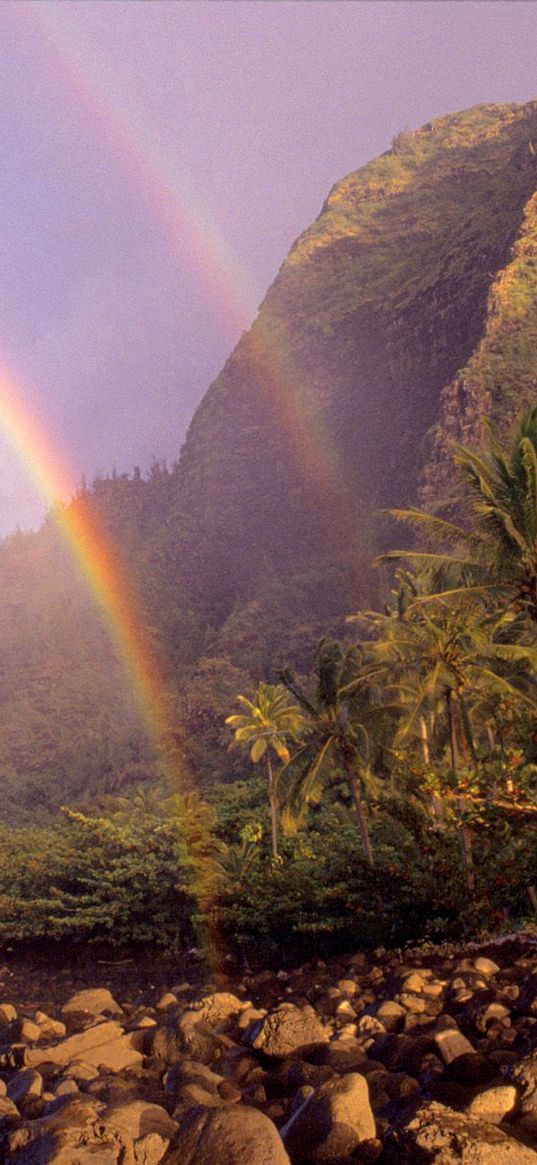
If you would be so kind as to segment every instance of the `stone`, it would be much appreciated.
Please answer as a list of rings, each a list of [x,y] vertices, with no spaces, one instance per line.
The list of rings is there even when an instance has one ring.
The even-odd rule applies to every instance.
[[[107,988],[92,988],[79,991],[68,999],[61,1009],[61,1014],[68,1017],[87,1016],[96,1017],[107,1013],[121,1016],[122,1010]]]
[[[267,1056],[282,1059],[293,1055],[304,1056],[328,1044],[328,1034],[320,1022],[313,1008],[309,1005],[299,1007],[290,1003],[283,1003],[271,1011],[244,1036],[244,1041],[256,1050],[261,1051]]]
[[[26,1042],[34,1043],[40,1040],[43,1034],[39,1025],[29,1019],[25,1018],[20,1023],[20,1038]]]
[[[364,1076],[357,1073],[350,1073],[342,1078],[332,1080],[320,1086],[304,1103],[281,1130],[281,1137],[294,1165],[322,1165],[351,1156],[361,1142],[374,1138],[376,1131],[375,1122],[369,1099],[368,1083]]]
[[[362,1041],[356,1038],[348,1037],[341,1037],[332,1041],[320,1054],[324,1065],[339,1073],[344,1073],[359,1068],[360,1070],[367,1057]]]
[[[179,1127],[176,1121],[172,1119],[163,1107],[137,1099],[106,1107],[101,1119],[105,1121],[107,1125],[115,1130],[119,1131],[125,1143],[130,1139],[135,1143],[139,1138],[154,1132],[168,1143],[172,1140]]]
[[[213,1110],[193,1109],[181,1123],[177,1139],[177,1147],[169,1149],[166,1158],[166,1165],[290,1165],[290,1160],[274,1123],[257,1109],[243,1105],[235,1105]]]
[[[136,1043],[137,1033],[124,1034],[120,1025],[115,1021],[108,1021],[94,1025],[47,1047],[30,1049],[26,1054],[26,1064],[30,1067],[37,1067],[44,1062],[55,1063],[63,1067],[67,1066],[73,1060],[83,1059],[88,1064],[114,1071],[118,1071],[141,1064],[143,1059]]]
[[[156,1004],[156,1010],[165,1010],[178,1004],[178,998],[173,992],[165,992],[160,998]]]
[[[72,1060],[65,1069],[64,1076],[71,1077],[76,1081],[85,1082],[96,1079],[99,1075],[98,1069],[93,1065],[81,1060]]]
[[[488,977],[492,977],[500,972],[500,968],[493,960],[480,956],[474,960],[474,967],[477,972]]]
[[[215,1028],[227,1023],[236,1017],[243,1011],[252,1006],[250,1001],[245,1001],[228,992],[216,992],[205,997],[197,1003],[193,1004],[190,1010],[197,1014],[198,1022],[203,1022],[208,1028]]]
[[[39,1026],[41,1033],[41,1038],[49,1039],[62,1038],[66,1036],[67,1032],[66,1026],[62,1021],[56,1020],[50,1017],[43,1012],[37,1011],[34,1016],[35,1023]]]
[[[17,1009],[11,1004],[3,1001],[0,1005],[0,1025],[8,1025],[17,1019]]]
[[[467,1115],[497,1125],[514,1110],[517,1100],[517,1092],[513,1085],[504,1084],[491,1087],[475,1096],[466,1109]]]
[[[358,991],[358,985],[353,979],[342,979],[338,981],[336,986],[341,993],[349,998],[354,997]]]
[[[55,1096],[67,1096],[76,1094],[79,1090],[77,1082],[71,1077],[66,1077],[61,1079],[55,1086]]]
[[[155,1028],[152,1041],[152,1054],[168,1065],[176,1062],[186,1055],[202,1063],[209,1064],[219,1055],[221,1048],[218,1038],[204,1023],[199,1020],[196,1012],[188,1010],[181,1016],[172,1016],[164,1023]]]
[[[27,1068],[19,1071],[12,1076],[8,1084],[7,1091],[8,1096],[19,1108],[26,1100],[34,1098],[40,1097],[43,1091],[43,1078],[39,1072],[31,1068]]]
[[[460,1056],[474,1053],[475,1049],[465,1036],[456,1028],[449,1028],[434,1034],[434,1041],[437,1049],[444,1063],[448,1066]]]
[[[384,1165],[415,1165],[425,1163],[429,1165],[537,1165],[537,1153],[514,1139],[492,1124],[469,1117],[436,1102],[431,1102],[421,1106],[410,1121],[398,1129],[396,1134],[387,1144],[383,1158]]]
[[[386,1000],[377,1008],[376,1017],[387,1032],[392,1032],[400,1030],[405,1019],[406,1013],[405,1008],[395,1001],[391,1000]]]
[[[9,1129],[20,1124],[21,1118],[17,1107],[13,1100],[3,1095],[0,1099],[0,1134],[4,1134]]]

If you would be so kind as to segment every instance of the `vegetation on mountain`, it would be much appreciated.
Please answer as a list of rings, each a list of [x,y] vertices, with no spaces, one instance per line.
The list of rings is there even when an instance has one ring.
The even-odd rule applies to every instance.
[[[269,957],[283,944],[298,957],[324,946],[403,941],[413,937],[477,933],[524,914],[536,897],[537,738],[534,725],[537,694],[537,409],[535,405],[537,172],[537,102],[522,106],[481,106],[399,136],[385,155],[335,185],[316,221],[294,245],[249,332],[242,339],[197,411],[177,466],[100,478],[70,503],[88,508],[122,558],[167,689],[175,747],[194,776],[190,798],[163,784],[155,748],[106,625],[51,516],[36,534],[18,533],[0,545],[0,788],[1,792],[0,939],[14,941],[31,936],[186,944],[228,941],[243,953]],[[410,522],[414,546],[388,553],[399,520]],[[270,762],[271,751],[283,765],[260,780],[250,766]],[[515,431],[511,426],[520,406],[528,406]]]

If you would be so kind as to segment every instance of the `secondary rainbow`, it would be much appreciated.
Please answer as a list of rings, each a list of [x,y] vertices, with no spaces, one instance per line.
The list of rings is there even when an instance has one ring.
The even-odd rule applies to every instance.
[[[59,71],[72,94],[76,94],[80,110],[89,117],[89,127],[109,149],[150,211],[155,225],[164,236],[182,269],[186,261],[194,268],[207,294],[208,313],[225,331],[232,344],[255,317],[259,297],[246,268],[228,242],[217,219],[192,188],[180,168],[176,152],[162,145],[153,126],[138,112],[116,73],[106,68],[93,47],[81,35],[73,5],[33,1],[8,6],[10,16],[25,36],[34,38],[40,51],[48,53],[56,76]],[[298,470],[317,492],[327,491],[339,504],[350,504],[339,476],[340,459],[320,409],[311,407],[301,369],[295,367],[284,342],[259,320],[255,330],[259,384],[265,388],[267,402],[283,445],[287,446]]]

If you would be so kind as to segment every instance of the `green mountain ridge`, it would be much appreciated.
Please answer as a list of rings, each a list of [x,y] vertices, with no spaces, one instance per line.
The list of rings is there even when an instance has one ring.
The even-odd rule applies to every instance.
[[[388,152],[335,184],[315,222],[295,241],[251,328],[242,338],[196,411],[177,466],[170,472],[155,467],[148,480],[123,476],[96,483],[90,494],[97,516],[126,559],[176,698],[190,761],[202,783],[240,774],[240,760],[227,754],[223,718],[238,691],[251,689],[259,678],[272,679],[287,660],[307,673],[317,638],[325,631],[341,634],[345,614],[377,598],[378,582],[368,564],[392,534],[377,510],[413,501],[420,490],[430,504],[451,491],[450,439],[479,444],[487,414],[504,428],[521,405],[535,398],[537,376],[537,101],[522,105],[483,105],[435,120],[413,133],[399,134]],[[0,621],[3,682],[0,686],[0,779],[13,814],[42,788],[44,806],[55,807],[63,798],[122,788],[154,772],[151,748],[97,613],[50,520],[38,534],[12,538],[0,547],[0,584],[7,599]]]

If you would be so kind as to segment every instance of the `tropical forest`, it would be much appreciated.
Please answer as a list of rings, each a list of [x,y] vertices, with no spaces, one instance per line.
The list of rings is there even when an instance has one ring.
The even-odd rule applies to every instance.
[[[334,184],[316,220],[294,243],[256,316],[201,401],[174,463],[155,459],[147,471],[103,472],[51,508],[38,531],[10,533],[0,544],[0,1136],[10,1165],[314,1165],[537,1162],[537,293],[537,102],[513,105],[482,104],[397,135],[388,151]]]

